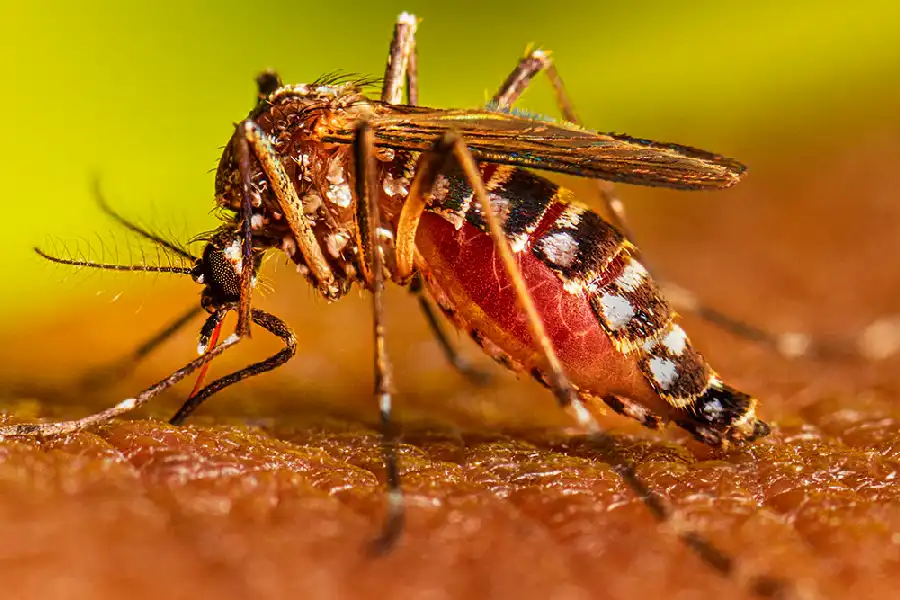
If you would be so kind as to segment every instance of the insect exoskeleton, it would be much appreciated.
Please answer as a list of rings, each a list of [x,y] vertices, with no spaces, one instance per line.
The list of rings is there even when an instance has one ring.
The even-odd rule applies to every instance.
[[[515,139],[510,137],[506,154],[489,155],[478,163],[485,189],[554,349],[583,401],[600,401],[652,428],[671,420],[710,446],[752,440],[770,431],[755,415],[756,400],[724,383],[692,345],[646,268],[637,260],[635,247],[611,224],[576,201],[572,193],[531,170],[517,166]],[[425,152],[443,131],[464,129],[464,138],[479,141],[499,133],[556,139],[564,135],[577,147],[587,138],[597,144],[610,140],[646,149],[654,143],[594,134],[566,124],[544,123],[504,111],[467,113],[390,105],[366,98],[357,83],[324,82],[280,87],[269,94],[249,116],[250,127],[239,127],[235,135],[261,135],[282,167],[300,204],[290,205],[278,197],[279,182],[270,181],[271,170],[253,157],[251,188],[254,239],[284,250],[325,298],[337,299],[355,282],[367,285],[360,262],[365,241],[357,226],[358,202],[353,151],[346,141],[360,120],[371,122],[375,132],[379,209],[378,234],[386,271],[402,284],[410,279],[397,271],[392,241],[399,233],[401,215]],[[414,268],[424,279],[428,292],[457,328],[467,331],[488,355],[505,366],[547,383],[549,366],[530,329],[473,190],[458,162],[443,159],[428,189],[422,189],[426,205],[415,230]],[[227,145],[216,176],[216,196],[220,205],[237,211],[241,205],[241,176],[232,143]],[[297,232],[313,234],[314,248],[300,253]],[[676,148],[682,158],[690,149],[659,145],[660,149]],[[532,152],[533,166],[542,166],[539,154]]]

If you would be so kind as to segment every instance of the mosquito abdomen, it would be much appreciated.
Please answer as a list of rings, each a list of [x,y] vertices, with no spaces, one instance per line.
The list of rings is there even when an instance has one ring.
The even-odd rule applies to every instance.
[[[494,210],[500,218],[523,275],[565,370],[584,397],[605,399],[613,407],[652,426],[671,419],[707,443],[751,439],[764,432],[755,417],[756,400],[725,385],[691,343],[649,273],[635,257],[635,247],[599,215],[575,203],[571,192],[527,170],[490,164],[481,169]],[[539,346],[532,340],[526,321],[469,187],[453,169],[440,176],[416,237],[426,281],[444,311],[498,362],[543,381],[546,371]]]

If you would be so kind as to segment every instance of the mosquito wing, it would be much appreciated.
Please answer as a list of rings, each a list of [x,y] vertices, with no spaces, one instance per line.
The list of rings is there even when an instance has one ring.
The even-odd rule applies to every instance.
[[[728,187],[738,182],[747,168],[735,160],[690,147],[634,138],[624,135],[592,132],[568,123],[544,121],[507,112],[495,112],[488,110],[458,110],[440,111],[421,107],[391,106],[390,111],[372,120],[376,146],[404,150],[427,151],[449,129],[456,130],[463,138],[475,158],[480,161],[524,167],[631,184],[687,189],[711,189]],[[329,130],[323,137],[323,141],[351,142],[353,134],[351,129]]]

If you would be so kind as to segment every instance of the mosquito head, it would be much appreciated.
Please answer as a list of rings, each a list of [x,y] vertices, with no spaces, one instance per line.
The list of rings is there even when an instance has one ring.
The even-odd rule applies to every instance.
[[[240,236],[236,230],[219,230],[209,238],[201,257],[197,259],[191,271],[191,275],[195,282],[204,285],[201,303],[208,311],[239,302],[241,291],[241,278],[244,267],[244,261]],[[261,253],[255,251],[251,267],[253,269],[252,280],[254,284],[261,260]]]

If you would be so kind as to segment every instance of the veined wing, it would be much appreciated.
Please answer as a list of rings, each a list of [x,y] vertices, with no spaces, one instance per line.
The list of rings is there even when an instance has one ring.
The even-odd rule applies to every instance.
[[[485,110],[456,110],[440,111],[423,107],[391,106],[389,112],[372,119],[376,146],[397,149],[427,151],[450,128],[460,133],[476,160],[537,169],[631,184],[688,189],[712,189],[729,187],[739,181],[746,167],[735,160],[690,147],[635,138],[623,135],[593,132],[568,123],[537,120],[510,113]],[[322,141],[351,142],[353,135],[352,129],[324,131]]]

